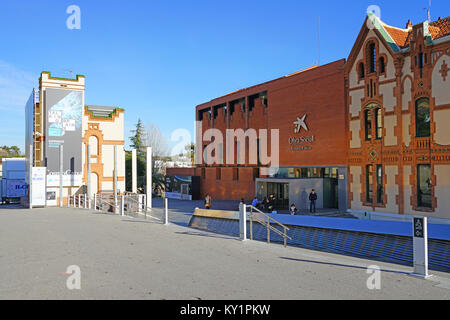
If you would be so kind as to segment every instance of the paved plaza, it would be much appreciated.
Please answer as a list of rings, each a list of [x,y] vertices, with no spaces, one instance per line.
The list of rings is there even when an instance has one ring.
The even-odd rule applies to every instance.
[[[432,271],[433,276],[429,281],[413,277],[408,274],[412,269],[407,267],[303,249],[249,241],[244,243],[235,238],[191,229],[186,226],[190,217],[188,205],[196,204],[174,201],[170,213],[171,224],[166,226],[156,219],[138,219],[77,209],[55,208],[27,210],[13,207],[0,207],[0,299],[190,299],[194,300],[227,299],[267,299],[284,300],[307,299],[450,299],[450,274]],[[72,265],[80,266],[81,274],[81,290],[69,290],[66,285],[68,277],[65,270]],[[381,290],[369,290],[367,286],[368,275],[367,266],[378,265],[381,269]],[[154,216],[160,216],[162,212],[159,200],[155,200]]]

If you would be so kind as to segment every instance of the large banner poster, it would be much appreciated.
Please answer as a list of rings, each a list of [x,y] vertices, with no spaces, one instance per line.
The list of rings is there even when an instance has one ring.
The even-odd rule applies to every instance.
[[[46,167],[32,167],[32,179],[31,202],[33,206],[46,206]]]
[[[47,187],[60,186],[60,145],[63,144],[63,186],[82,186],[82,128],[83,92],[81,91],[58,89],[51,89],[49,88],[45,90],[46,120],[46,153],[47,175]]]

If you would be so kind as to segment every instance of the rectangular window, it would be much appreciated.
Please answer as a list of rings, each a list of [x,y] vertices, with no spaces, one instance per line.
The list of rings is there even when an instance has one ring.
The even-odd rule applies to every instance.
[[[384,199],[383,180],[383,169],[382,165],[377,165],[377,202],[378,204],[382,204],[384,203]]]
[[[421,165],[418,165],[417,170],[417,189],[418,207],[428,208],[432,208],[432,195],[431,172],[431,165],[425,164]]]
[[[365,113],[365,140],[367,140],[367,141],[372,139],[372,117],[371,110],[365,110],[364,115]]]
[[[416,106],[415,110],[416,114],[416,137],[429,137],[430,135],[430,112],[429,99],[427,98],[422,98],[416,101]]]
[[[376,130],[376,139],[381,139],[382,137],[383,130],[382,123],[382,115],[381,108],[377,108],[376,110],[375,108],[375,112]]]
[[[366,168],[366,202],[371,203],[373,202],[373,165],[367,165]]]

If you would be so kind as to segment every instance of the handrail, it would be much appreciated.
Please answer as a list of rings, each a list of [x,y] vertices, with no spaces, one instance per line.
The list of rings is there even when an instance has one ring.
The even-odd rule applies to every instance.
[[[284,247],[288,246],[287,245],[287,239],[293,240],[292,239],[292,238],[287,235],[287,230],[291,230],[288,227],[280,223],[280,222],[266,214],[257,208],[253,206],[249,205],[246,205],[246,208],[250,208],[250,237],[252,241],[253,239],[253,220],[261,224],[267,228],[267,242],[270,243],[270,230],[274,231],[274,232],[283,237],[284,241]],[[275,223],[283,228],[284,232],[281,231],[271,225],[271,221],[275,222]],[[265,217],[267,221],[265,221],[256,215],[254,215],[253,210],[261,214]]]
[[[251,209],[251,214],[253,211],[253,209],[264,216],[268,219],[271,220],[276,223],[280,226],[287,229],[287,230],[291,230],[289,228],[282,224],[280,222],[273,218],[268,215],[257,208],[253,206],[249,205],[246,207]]]

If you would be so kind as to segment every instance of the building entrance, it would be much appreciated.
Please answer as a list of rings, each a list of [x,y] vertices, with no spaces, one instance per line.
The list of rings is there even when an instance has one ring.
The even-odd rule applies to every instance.
[[[270,195],[273,194],[275,198],[275,210],[289,210],[289,183],[263,182],[265,183],[260,184],[260,187],[258,191],[257,197],[261,200],[265,198],[269,198]]]

